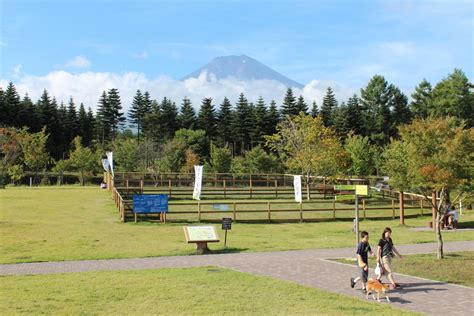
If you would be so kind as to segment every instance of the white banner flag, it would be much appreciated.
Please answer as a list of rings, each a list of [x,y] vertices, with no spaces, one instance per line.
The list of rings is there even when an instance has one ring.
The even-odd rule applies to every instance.
[[[108,172],[109,172],[109,163],[108,159],[102,159],[102,165],[105,171]]]
[[[202,184],[203,166],[196,166],[198,165],[194,166],[195,172],[194,190],[193,193],[193,199],[200,200],[201,190]]]
[[[301,181],[301,175],[294,175],[294,179],[293,184],[294,182],[295,201],[301,203],[302,201]]]
[[[106,152],[106,154],[110,168],[112,176],[112,178],[114,178],[114,174],[113,161],[113,152]]]

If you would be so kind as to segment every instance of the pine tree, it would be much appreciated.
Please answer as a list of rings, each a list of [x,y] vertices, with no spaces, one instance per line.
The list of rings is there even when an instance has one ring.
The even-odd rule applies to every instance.
[[[348,99],[347,106],[347,127],[349,131],[353,131],[356,134],[361,134],[363,129],[362,109],[360,104],[360,100],[355,93],[351,98]]]
[[[304,99],[302,95],[300,95],[296,104],[296,108],[295,106],[296,111],[298,111],[298,115],[301,111],[302,112],[306,115],[308,114],[308,105],[306,104]]]
[[[165,137],[169,139],[173,138],[175,133],[179,129],[178,118],[178,111],[175,103],[165,97],[164,98],[161,104],[161,114],[160,125],[162,126]]]
[[[254,135],[253,140],[257,145],[262,143],[263,139],[263,137],[268,129],[267,124],[268,124],[267,119],[267,110],[263,97],[260,96],[258,100],[254,109],[254,114],[255,122]]]
[[[466,121],[466,124],[469,128],[474,126],[474,94],[472,90],[472,86],[463,71],[459,69],[455,69],[453,73],[436,84],[432,94],[432,105],[429,110],[429,115],[436,116],[453,116]]]
[[[4,106],[4,111],[2,114],[4,117],[3,121],[5,122],[7,126],[21,126],[21,122],[19,122],[18,115],[20,111],[20,97],[13,83],[9,81],[9,83],[3,97]]]
[[[29,96],[27,92],[21,102],[22,106],[26,113],[23,125],[27,126],[30,132],[39,132],[41,129],[40,121],[41,121],[40,115],[37,108],[32,101]]]
[[[250,110],[248,102],[243,93],[241,93],[235,108],[233,119],[232,128],[234,132],[234,154],[242,154],[245,150],[250,148],[250,140],[252,125],[251,110]]]
[[[391,110],[390,119],[391,128],[390,135],[392,138],[398,134],[398,126],[402,124],[406,124],[410,122],[412,114],[408,105],[408,101],[406,96],[401,92],[399,88],[391,84],[389,87],[389,98],[388,102]]]
[[[281,111],[282,116],[289,116],[298,115],[299,113],[298,109],[296,106],[296,102],[295,98],[293,94],[293,90],[289,87],[286,92],[281,110]]]
[[[153,141],[159,142],[163,140],[164,136],[164,130],[161,125],[162,119],[162,113],[160,105],[156,100],[151,100],[151,110],[146,114],[144,118],[143,133],[147,138]]]
[[[85,123],[83,126],[83,135],[82,142],[84,146],[90,146],[92,143],[94,136],[94,134],[95,118],[92,110],[89,106],[87,114],[87,120],[86,118]],[[81,105],[83,106],[82,102]]]
[[[181,106],[179,117],[178,116],[179,124],[180,128],[191,129],[193,130],[196,129],[196,120],[197,120],[195,111],[190,100],[186,97],[184,97]]]
[[[108,115],[109,110],[108,97],[106,91],[103,91],[98,103],[95,123],[96,137],[99,142],[104,147],[106,142],[111,139],[111,127],[109,124],[108,119],[109,113]]]
[[[338,135],[341,140],[345,140],[350,130],[349,127],[349,123],[347,107],[344,102],[341,102],[340,106],[334,109],[334,115],[333,113],[334,121],[334,129],[336,130],[336,134]]]
[[[227,97],[224,97],[224,99],[220,106],[219,111],[217,115],[217,126],[218,140],[221,146],[224,146],[229,144],[231,140],[233,135],[232,130],[232,126],[231,126],[233,119],[232,105]]]
[[[318,107],[317,106],[316,101],[313,101],[312,105],[311,114],[312,117],[315,117],[319,115]]]
[[[204,130],[206,133],[207,138],[211,140],[215,138],[216,134],[216,116],[214,106],[212,103],[212,98],[203,98],[201,106],[198,116],[198,128]]]
[[[67,143],[71,143],[74,138],[79,134],[79,125],[75,104],[73,98],[71,97],[68,104],[67,110],[66,121],[66,125],[68,130],[67,137]]]
[[[410,107],[414,117],[427,118],[428,116],[428,111],[431,105],[432,93],[432,87],[430,83],[424,78],[421,83],[416,87],[414,92],[411,94],[412,100]]]
[[[8,112],[7,106],[5,100],[5,93],[2,88],[1,86],[0,88],[0,126],[6,126],[8,122],[9,119],[7,114]],[[3,177],[2,179],[1,180],[3,181]]]
[[[328,87],[326,93],[326,94],[323,99],[323,103],[320,111],[320,115],[322,119],[324,125],[327,127],[334,125],[334,112],[337,107],[337,101],[331,87]]]
[[[105,111],[106,117],[106,122],[110,125],[112,141],[115,137],[115,136],[119,129],[121,129],[125,121],[124,113],[122,111],[122,107],[119,92],[117,88],[113,88],[108,90],[107,106],[107,110]]]
[[[260,132],[257,125],[256,110],[255,106],[251,101],[248,108],[249,110],[248,120],[249,132],[249,139],[248,146],[247,148],[251,150],[258,142],[260,138]]]
[[[138,143],[140,140],[140,136],[143,123],[144,111],[145,101],[143,96],[140,90],[137,90],[132,102],[132,104],[128,114],[129,119],[131,124],[130,123],[131,128],[136,126],[137,130],[137,135]]]
[[[364,124],[363,129],[363,135],[371,137],[371,140],[381,145],[388,143],[391,129],[390,122],[391,121],[389,99],[390,95],[389,86],[387,82],[383,76],[375,75],[369,82],[365,89],[361,89],[361,97],[363,109]]]
[[[280,114],[277,107],[276,103],[273,99],[270,103],[269,109],[267,113],[267,117],[266,122],[267,120],[267,125],[265,133],[267,135],[272,135],[276,133],[276,128],[278,124],[280,121]]]

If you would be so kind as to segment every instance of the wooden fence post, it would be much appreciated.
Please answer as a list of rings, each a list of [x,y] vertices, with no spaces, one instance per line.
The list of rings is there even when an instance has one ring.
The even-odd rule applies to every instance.
[[[224,199],[226,199],[226,181],[227,180],[223,179],[223,185],[224,195]]]
[[[129,186],[129,181],[130,180],[126,179],[126,187],[128,190]]]
[[[395,219],[395,202],[393,201],[395,201],[392,197],[392,219]]]
[[[235,223],[237,221],[236,216],[236,202],[233,202],[233,219]]]
[[[300,222],[303,222],[303,204],[301,201],[299,205],[300,215]]]
[[[141,192],[143,195],[144,181],[142,178],[140,181],[140,186]]]
[[[363,214],[363,218],[366,219],[366,210],[365,199],[362,199]]]
[[[169,179],[168,182],[169,196],[170,199],[172,195],[171,183],[171,179]]]
[[[252,179],[250,174],[250,182],[249,180],[250,188],[250,199],[252,199]]]
[[[424,208],[423,203],[423,199],[420,200],[421,215],[423,216],[424,214],[424,209],[423,206]]]
[[[198,221],[201,222],[201,205],[199,201],[198,204]]]
[[[269,200],[267,204],[268,217],[268,221],[270,224],[271,220],[271,203]]]
[[[335,204],[336,202],[334,199],[332,203],[333,205],[332,204],[333,212],[333,219],[336,220],[336,208]]]
[[[278,198],[278,180],[275,180],[275,197]]]
[[[399,193],[399,201],[400,221],[400,225],[404,225],[404,193],[405,192],[401,191]]]

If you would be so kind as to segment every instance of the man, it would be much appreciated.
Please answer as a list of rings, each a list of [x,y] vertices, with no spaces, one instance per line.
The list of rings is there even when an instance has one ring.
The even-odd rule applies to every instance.
[[[368,253],[370,252],[371,256],[375,256],[374,255],[368,242],[369,240],[369,235],[367,231],[361,231],[361,242],[359,242],[356,252],[359,271],[360,276],[356,278],[351,278],[350,283],[352,289],[355,285],[361,279],[363,283],[362,290],[365,294],[366,291],[366,287],[368,279],[368,273],[369,269],[368,264]]]

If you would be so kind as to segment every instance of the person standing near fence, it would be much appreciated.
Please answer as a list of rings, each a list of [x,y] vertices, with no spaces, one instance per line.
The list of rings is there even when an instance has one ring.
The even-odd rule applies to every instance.
[[[383,232],[382,237],[379,241],[377,251],[377,262],[383,267],[384,273],[376,278],[380,281],[383,275],[386,274],[389,281],[390,281],[393,289],[398,288],[399,284],[394,281],[392,271],[392,259],[394,256],[394,252],[399,258],[403,258],[394,246],[391,236],[392,230],[388,227],[386,227]]]

